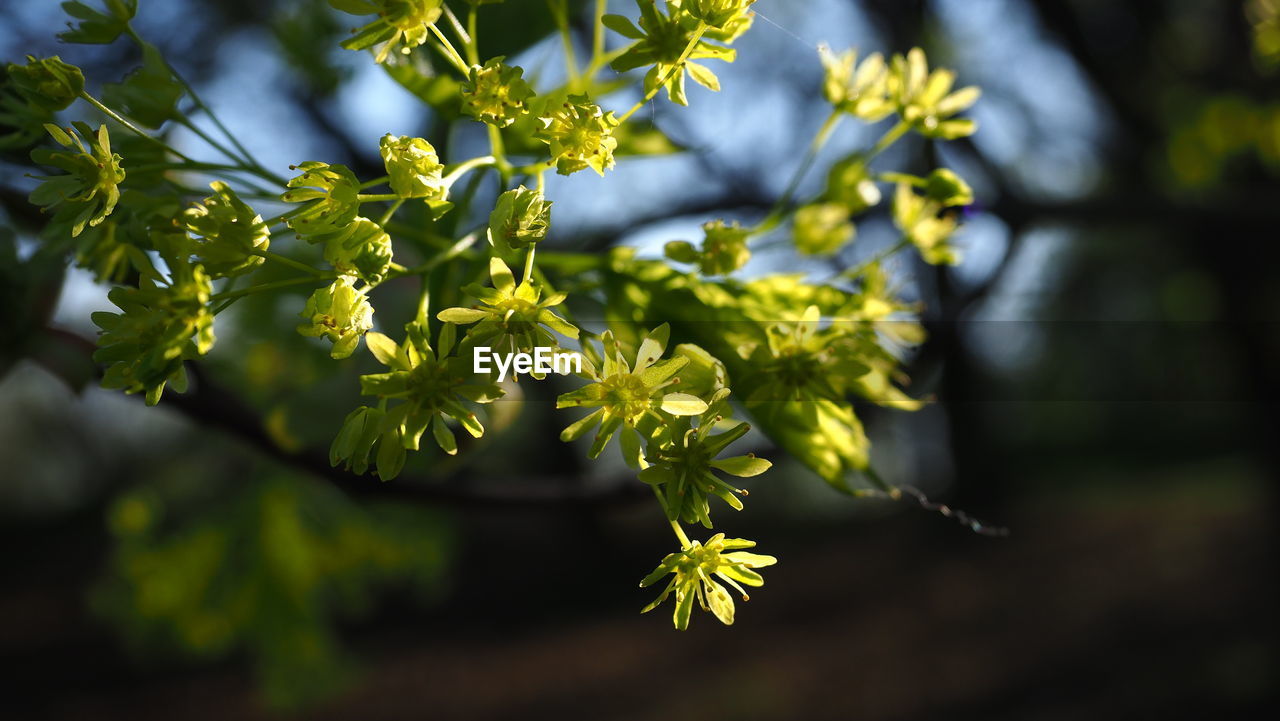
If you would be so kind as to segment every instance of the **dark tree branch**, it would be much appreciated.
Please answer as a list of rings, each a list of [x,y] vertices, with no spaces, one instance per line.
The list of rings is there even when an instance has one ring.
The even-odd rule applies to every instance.
[[[568,488],[535,479],[517,479],[510,484],[517,488],[489,489],[448,485],[440,481],[402,477],[386,483],[368,475],[360,476],[330,465],[326,453],[315,449],[292,452],[281,448],[266,431],[264,422],[257,412],[231,391],[219,386],[196,364],[188,364],[193,383],[185,394],[170,393],[165,395],[161,407],[172,409],[204,428],[217,429],[237,439],[276,462],[332,483],[351,495],[360,498],[401,500],[461,508],[506,509],[531,508],[596,508],[629,504],[653,497],[650,489],[630,476],[608,486],[593,488]],[[60,329],[47,329],[47,335],[56,339],[63,348],[78,350],[83,363],[92,364],[90,357],[95,347],[92,341]],[[63,367],[50,367],[40,356],[36,360],[63,380],[68,380]]]

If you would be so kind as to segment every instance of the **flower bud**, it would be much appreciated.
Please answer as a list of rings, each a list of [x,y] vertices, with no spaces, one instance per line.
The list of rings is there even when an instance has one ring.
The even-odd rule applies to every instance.
[[[302,173],[288,182],[289,190],[280,197],[286,203],[301,203],[316,201],[288,219],[289,227],[301,235],[308,235],[330,233],[340,230],[353,221],[359,210],[359,183],[350,169],[342,165],[331,165],[323,162],[309,161],[296,166]]]
[[[801,253],[808,255],[832,255],[844,245],[853,239],[856,232],[855,226],[850,222],[848,209],[843,205],[836,203],[822,203],[805,206],[796,212],[794,222],[794,242]]]
[[[882,194],[872,179],[863,159],[859,156],[853,156],[834,165],[828,175],[827,198],[832,202],[842,204],[847,208],[849,214],[856,215],[878,204],[882,198]]]
[[[178,221],[181,228],[197,238],[194,253],[200,257],[205,268],[213,278],[234,276],[248,272],[260,265],[264,259],[254,251],[265,251],[269,248],[270,233],[261,216],[239,198],[226,183],[216,181],[210,184],[216,194],[183,211]]]
[[[926,178],[925,191],[926,197],[939,203],[944,207],[970,205],[973,201],[973,192],[969,185],[954,172],[946,168],[937,168]]]
[[[736,222],[726,225],[721,219],[702,225],[705,234],[700,262],[701,270],[704,275],[721,275],[730,273],[739,269],[747,263],[751,255],[746,245],[749,234],[748,230],[740,227]]]
[[[430,200],[444,200],[448,192],[442,183],[443,167],[433,146],[425,139],[402,136],[397,137],[387,134],[381,139],[380,152],[389,177],[389,185],[396,194],[403,198],[422,198]]]
[[[492,244],[508,250],[522,249],[545,238],[549,227],[552,202],[545,200],[540,192],[521,186],[516,189],[504,192],[499,198],[489,217],[489,239]]]
[[[370,284],[379,283],[385,276],[392,259],[393,251],[390,237],[376,222],[358,216],[342,230],[316,238],[315,242],[325,242],[324,257],[341,274],[360,278]]]
[[[714,28],[724,28],[735,20],[747,15],[749,8],[756,0],[686,0],[683,7],[688,14]]]
[[[664,245],[664,255],[671,260],[682,263],[695,264],[700,263],[702,257],[701,254],[695,246],[687,241],[670,241]]]
[[[28,55],[26,66],[11,63],[6,67],[9,81],[22,97],[37,107],[50,112],[62,111],[75,101],[84,90],[85,82],[82,72],[78,67],[66,63],[56,56],[41,59]]]

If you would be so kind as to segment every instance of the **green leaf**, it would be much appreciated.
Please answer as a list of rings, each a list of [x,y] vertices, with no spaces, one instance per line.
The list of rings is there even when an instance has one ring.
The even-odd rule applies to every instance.
[[[115,41],[123,31],[136,12],[137,0],[106,0],[107,13],[96,10],[79,1],[61,3],[61,7],[66,13],[80,22],[56,37],[63,42],[87,44],[108,44]]]
[[[147,43],[143,47],[143,65],[130,73],[121,83],[103,85],[103,102],[110,107],[121,109],[125,114],[146,127],[157,128],[166,121],[180,118],[177,108],[178,103],[185,93],[184,87],[173,75],[169,67],[155,47]]]
[[[637,469],[641,468],[644,462],[642,458],[642,452],[638,434],[628,429],[624,429],[620,437],[620,447],[624,461],[629,467]]]

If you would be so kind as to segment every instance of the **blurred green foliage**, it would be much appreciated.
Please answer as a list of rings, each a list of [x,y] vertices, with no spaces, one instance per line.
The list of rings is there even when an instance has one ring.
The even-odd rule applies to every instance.
[[[94,610],[115,622],[133,648],[156,656],[174,648],[193,658],[211,660],[245,652],[252,660],[268,701],[279,706],[291,706],[335,693],[352,670],[332,627],[337,619],[357,617],[370,610],[377,593],[392,587],[409,588],[422,599],[437,592],[449,550],[446,527],[434,513],[397,505],[357,506],[329,487],[284,476],[273,476],[248,484],[207,508],[172,508],[159,488],[144,488],[123,495],[111,506],[107,520],[117,544],[93,599]]]

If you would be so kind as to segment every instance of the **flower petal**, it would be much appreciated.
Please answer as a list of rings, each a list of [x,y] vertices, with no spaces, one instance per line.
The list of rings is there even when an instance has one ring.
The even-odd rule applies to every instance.
[[[698,415],[706,410],[707,404],[701,399],[685,393],[671,393],[663,397],[660,407],[663,411],[676,416],[689,416]]]
[[[710,462],[711,466],[737,477],[752,477],[762,474],[772,466],[771,462],[765,459],[752,456],[738,456],[730,458],[714,460]]]

